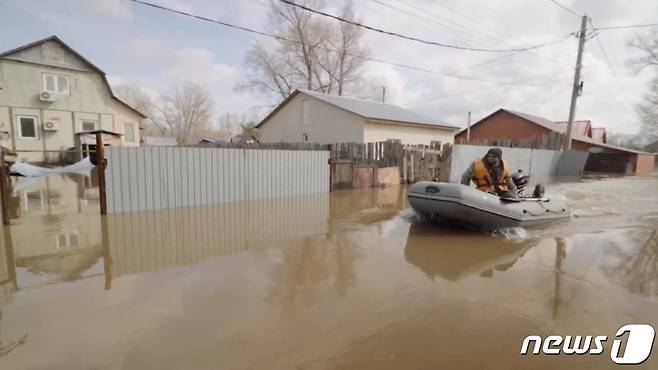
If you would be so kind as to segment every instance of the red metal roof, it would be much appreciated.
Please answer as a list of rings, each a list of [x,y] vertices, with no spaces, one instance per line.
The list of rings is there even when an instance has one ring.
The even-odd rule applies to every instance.
[[[592,128],[592,134],[591,136],[593,140],[602,143],[607,143],[607,138],[606,129],[604,128]]]

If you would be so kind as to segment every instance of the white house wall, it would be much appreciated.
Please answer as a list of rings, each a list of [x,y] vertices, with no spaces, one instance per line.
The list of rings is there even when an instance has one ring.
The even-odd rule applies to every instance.
[[[428,145],[433,141],[439,141],[442,143],[453,143],[455,131],[420,127],[409,125],[381,123],[382,122],[372,123],[366,121],[364,131],[364,142],[374,142],[385,141],[389,139],[398,139],[404,144],[423,144]]]
[[[27,150],[60,150],[74,147],[74,133],[82,130],[82,120],[95,120],[99,129],[114,130],[114,107],[111,93],[102,76],[83,61],[54,42],[47,42],[8,56],[0,62],[0,132],[8,132],[0,135],[0,144],[4,146],[18,151],[18,159],[38,162],[58,159],[58,153],[48,154],[33,152],[20,152]],[[69,76],[69,95],[57,95],[56,102],[43,102],[38,98],[43,88],[43,73],[51,73]],[[20,114],[37,117],[37,138],[22,139],[17,136],[17,118]],[[59,129],[55,132],[42,130],[45,121],[59,121]]]
[[[114,120],[114,125],[112,131],[116,132],[122,135],[120,139],[121,146],[140,146],[140,129],[139,129],[143,118],[120,103],[114,101],[114,108],[115,113]],[[126,123],[130,123],[133,124],[133,134],[134,142],[130,143],[126,142]]]
[[[113,114],[112,98],[109,90],[99,73],[93,72],[74,70],[9,60],[2,60],[0,64],[3,80],[0,82],[5,92],[0,105],[19,107],[36,107],[46,109],[101,113]],[[70,95],[59,95],[56,102],[43,102],[39,100],[39,95],[43,88],[43,73],[51,73],[69,76]]]
[[[7,57],[11,59],[31,63],[43,64],[71,69],[94,71],[87,63],[70,52],[57,42],[51,40],[17,52]]]
[[[363,119],[359,116],[300,93],[274,114],[259,130],[261,141],[266,143],[281,142],[290,142],[295,143],[304,142],[304,134],[307,134],[307,142],[325,144],[344,142],[363,142]],[[302,100],[307,100],[308,113],[308,124],[302,124]]]

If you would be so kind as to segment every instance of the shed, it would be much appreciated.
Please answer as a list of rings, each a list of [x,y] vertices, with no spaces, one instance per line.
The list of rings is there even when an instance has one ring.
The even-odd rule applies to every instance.
[[[452,143],[454,135],[460,128],[395,105],[343,96],[325,94],[308,90],[297,89],[257,124],[260,141],[265,143],[280,142],[306,142],[324,144],[348,142],[361,143],[384,141],[391,139],[399,140],[404,144],[429,144],[433,142]]]

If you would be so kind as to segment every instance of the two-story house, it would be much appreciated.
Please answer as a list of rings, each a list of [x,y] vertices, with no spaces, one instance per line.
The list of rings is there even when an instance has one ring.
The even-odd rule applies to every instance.
[[[74,134],[80,132],[101,129],[121,134],[120,139],[111,141],[111,145],[140,145],[140,128],[144,115],[114,96],[106,77],[105,73],[55,36],[47,38],[0,53],[0,145],[16,151],[19,160],[35,162],[57,161],[63,157],[58,151],[75,148]]]

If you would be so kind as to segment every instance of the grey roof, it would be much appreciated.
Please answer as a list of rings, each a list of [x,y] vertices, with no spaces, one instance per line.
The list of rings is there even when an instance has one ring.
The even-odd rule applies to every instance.
[[[367,100],[341,96],[325,94],[303,89],[299,89],[298,91],[305,94],[363,117],[367,119],[391,121],[434,126],[438,128],[443,128],[457,130],[461,128],[453,125],[442,123],[432,118],[428,117],[398,106]]]

